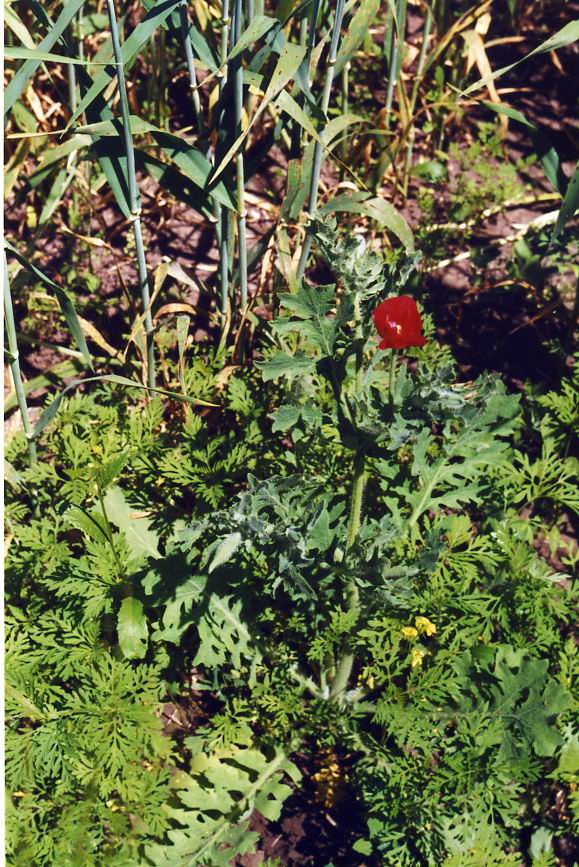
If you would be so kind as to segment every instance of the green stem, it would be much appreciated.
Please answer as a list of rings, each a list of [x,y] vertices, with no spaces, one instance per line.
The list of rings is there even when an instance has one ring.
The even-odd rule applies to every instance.
[[[216,227],[219,252],[219,265],[220,307],[224,324],[227,311],[229,292],[229,247],[228,243],[229,223],[228,210],[216,202]],[[219,76],[219,98],[217,118],[218,134],[218,142],[220,139],[220,131],[224,111],[223,96],[226,80],[226,60],[229,48],[230,22],[230,7],[229,0],[223,0],[222,7],[222,25],[220,51],[221,74]],[[219,162],[216,157],[215,162]]]
[[[247,275],[247,252],[244,163],[243,144],[236,156],[236,175],[238,210],[237,221],[240,299],[241,309],[245,308],[247,301],[248,284]],[[234,138],[238,138],[242,131],[243,91],[243,67],[241,53],[231,60],[230,66],[233,80],[234,96],[235,127]],[[242,34],[242,0],[234,0],[233,7],[232,34],[232,43],[236,44]]]
[[[392,353],[390,362],[389,381],[388,387],[389,389],[389,397],[391,402],[393,402],[394,396],[394,389],[396,378],[397,359],[398,353],[397,349],[392,349]]]
[[[392,106],[394,88],[398,80],[401,60],[401,53],[400,49],[404,42],[407,0],[398,0],[396,11],[396,33],[393,33],[390,48],[388,79],[385,108],[386,110],[386,123],[389,124],[389,117]]]
[[[354,455],[353,470],[353,481],[346,544],[346,552],[354,545],[361,527],[363,499],[366,479],[365,464],[367,460],[364,449],[358,449]],[[354,654],[344,647],[341,657],[337,665],[330,692],[330,699],[334,699],[340,696],[346,690],[354,662]],[[357,395],[361,394],[363,384],[364,342],[359,300],[356,299],[354,314],[356,325],[356,371],[355,378]],[[356,612],[359,608],[359,595],[358,588],[354,580],[349,580],[346,591],[348,610]]]
[[[153,336],[153,324],[150,306],[150,294],[140,217],[141,209],[136,174],[134,149],[130,124],[130,114],[118,28],[113,0],[106,0],[110,24],[121,109],[124,146],[127,163],[127,171],[130,209],[136,248],[139,283],[145,319],[148,381],[149,388],[154,388],[156,383],[155,372],[155,360]]]
[[[190,36],[187,0],[182,0],[179,7],[181,36],[185,52],[191,90],[192,92],[192,100],[197,126],[197,130],[200,137],[203,133],[204,125],[201,108],[199,92],[197,88],[197,80],[195,64]]]
[[[306,12],[300,23],[300,44],[306,45],[306,53],[300,65],[300,73],[310,83],[311,69],[311,58],[314,47],[319,10],[321,0],[313,0],[313,4],[310,12]],[[293,123],[290,150],[291,158],[296,159],[301,155],[302,128],[300,124]],[[307,107],[304,95],[301,91],[297,97],[298,103],[302,109],[307,112]]]
[[[342,101],[341,108],[343,116],[347,114],[349,110],[349,80],[350,62],[346,62],[342,71],[341,81]],[[349,136],[345,135],[342,144],[341,151],[343,163],[347,164],[349,156]],[[344,174],[344,169],[342,166],[342,178]]]
[[[427,5],[424,21],[423,31],[421,45],[417,65],[415,80],[410,101],[409,114],[410,118],[414,118],[414,111],[417,101],[419,85],[423,75],[426,62],[427,48],[433,22],[433,14],[431,6]],[[405,199],[407,196],[410,172],[412,164],[412,159],[416,128],[412,119],[408,137],[407,146],[403,176],[403,193]]]
[[[361,450],[354,455],[354,474],[346,546],[347,550],[352,547],[358,535],[361,524],[363,498],[366,480],[365,467],[365,453]],[[338,663],[330,691],[329,699],[336,699],[346,690],[354,662],[354,654],[345,649]],[[356,611],[359,607],[359,595],[356,583],[352,579],[347,586],[348,611]]]
[[[320,108],[323,115],[327,115],[334,76],[334,72],[344,12],[345,0],[337,0],[330,47],[328,56],[326,76]],[[319,140],[315,143],[309,194],[309,202],[308,206],[310,219],[315,217],[323,152],[322,146]],[[312,236],[308,233],[304,241],[297,271],[298,282],[303,278],[312,243]],[[322,134],[325,122],[318,127],[318,132]]]
[[[18,346],[9,279],[6,253],[4,252],[3,262],[4,272],[4,303],[5,325],[10,358],[9,362],[17,400],[22,420],[24,432],[26,436],[31,466],[36,463],[36,446],[28,410],[20,368]]]
[[[112,529],[104,503],[104,501],[101,488],[97,481],[97,490],[99,502],[104,519],[108,540],[112,550],[117,569],[117,577],[121,580],[125,577],[114,541]]]

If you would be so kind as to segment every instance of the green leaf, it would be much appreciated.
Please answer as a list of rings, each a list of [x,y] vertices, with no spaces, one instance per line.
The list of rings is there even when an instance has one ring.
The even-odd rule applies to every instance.
[[[103,493],[120,473],[128,461],[129,457],[128,451],[122,452],[103,466],[98,468],[96,474],[96,482]]]
[[[354,842],[352,847],[354,851],[366,856],[370,856],[372,854],[373,848],[372,844],[369,840],[359,839]]]
[[[296,293],[280,293],[279,297],[281,304],[298,318],[306,321],[295,324],[293,328],[320,349],[324,357],[333,357],[338,322],[338,318],[327,318],[336,305],[334,285],[312,287],[303,280],[301,285]],[[285,324],[282,319],[280,324],[285,331]],[[291,329],[291,322],[287,327]]]
[[[520,64],[532,57],[542,53],[553,51],[571,44],[579,39],[579,20],[575,20],[570,22],[555,34],[545,41],[519,60],[500,69],[480,79],[465,90],[462,95],[466,95],[485,86],[489,83]]]
[[[182,0],[157,0],[143,19],[132,31],[121,47],[122,60],[127,71],[135,60],[142,46],[147,43],[158,27],[175,11]],[[82,98],[77,108],[67,125],[68,130],[77,120],[100,95],[116,74],[114,65],[110,64],[97,75],[89,88]],[[73,0],[80,7],[85,0]],[[69,9],[68,5],[64,8]]]
[[[131,215],[131,208],[129,191],[127,158],[124,147],[123,138],[120,134],[115,137],[92,135],[92,150],[96,156],[114,195],[115,200],[125,219],[129,219]],[[101,95],[97,94],[86,108],[86,118],[89,124],[114,121],[113,112]],[[81,95],[85,95],[92,87],[93,79],[83,68],[78,71],[78,78]]]
[[[268,15],[256,14],[248,25],[243,31],[239,39],[233,47],[228,56],[227,61],[239,55],[252,44],[260,39],[274,26],[278,25],[277,19],[267,16]]]
[[[575,214],[579,208],[579,161],[568,184],[567,189],[557,219],[551,238],[550,243],[553,244],[559,237],[568,222]]]
[[[262,371],[264,381],[276,380],[283,376],[298,376],[313,370],[315,366],[315,360],[307,356],[302,350],[290,356],[282,352],[275,353],[268,361],[256,362],[255,366]]]
[[[336,77],[342,70],[346,63],[350,61],[355,52],[363,42],[380,9],[380,0],[362,0],[357,9],[351,21],[347,31],[341,42],[339,50],[337,55],[334,73]]]
[[[127,659],[142,659],[145,655],[147,650],[148,626],[141,601],[132,597],[127,597],[123,601],[119,610],[117,624],[118,640],[123,656]]]
[[[231,597],[221,597],[215,594],[211,594],[205,614],[198,624],[199,648],[192,664],[206,666],[210,669],[217,668],[226,663],[236,669],[241,667],[242,659],[251,661],[262,657],[253,646],[250,633],[241,616],[242,603],[240,600],[231,602]]]
[[[380,225],[386,228],[398,238],[409,253],[414,252],[414,239],[412,231],[404,217],[396,210],[392,204],[378,197],[366,198],[367,194],[359,193],[351,196],[343,195],[331,200],[318,209],[319,213],[323,215],[334,211],[361,214],[369,217]]]
[[[293,790],[282,781],[285,774],[296,783],[300,781],[300,773],[282,752],[277,752],[271,760],[255,747],[244,749],[237,747],[221,750],[217,753],[200,753],[194,738],[188,738],[188,744],[193,752],[190,775],[183,775],[184,781],[179,787],[179,798],[184,808],[174,811],[182,828],[171,830],[168,836],[170,842],[145,846],[146,861],[156,867],[206,867],[226,867],[238,860],[237,856],[252,853],[259,838],[257,834],[249,830],[247,816],[255,809],[271,821],[279,819],[284,801]]]
[[[33,50],[37,50],[34,41],[27,28],[11,6],[6,4],[4,8],[4,22],[7,28],[9,28],[26,47]],[[5,46],[5,51],[8,49]]]
[[[65,521],[75,528],[81,531],[90,538],[99,543],[107,543],[108,539],[106,534],[103,516],[95,512],[91,513],[78,506],[73,505],[68,508],[64,514]]]
[[[212,165],[205,155],[195,148],[184,139],[179,136],[159,130],[152,133],[154,139],[166,155],[179,169],[184,175],[205,191],[206,195],[213,198],[219,203],[232,210],[236,210],[236,203],[229,191],[223,183],[215,183],[211,179]]]
[[[118,137],[123,135],[123,124],[121,120],[116,118],[107,119],[88,124],[75,127],[74,134],[87,134],[92,136],[107,137]],[[132,135],[143,135],[149,132],[159,130],[154,125],[134,115],[130,115],[130,126]]]
[[[211,573],[220,566],[226,563],[231,559],[242,543],[242,536],[238,531],[230,534],[220,541],[207,572]]]
[[[189,36],[194,52],[201,62],[206,65],[209,70],[213,73],[217,72],[219,65],[208,42],[194,25],[190,23],[189,32]]]
[[[26,88],[28,82],[43,61],[37,54],[34,59],[27,60],[17,71],[10,81],[4,93],[4,113],[7,114]],[[62,36],[83,4],[85,0],[69,0],[64,7],[56,22],[52,25],[47,35],[37,47],[39,53],[51,52],[50,50]]]
[[[306,52],[306,46],[297,45],[287,42],[277,61],[263,97],[250,123],[231,146],[216,169],[212,177],[212,181],[216,180],[225,169],[240,147],[252,128],[268,106],[279,94],[295,74]]]
[[[529,129],[534,148],[547,178],[555,190],[563,195],[567,186],[567,180],[563,172],[559,155],[548,137],[531,122],[519,111],[503,104],[498,104],[483,100],[483,104],[491,110],[508,117],[523,125]]]
[[[54,62],[86,66],[93,62],[42,51],[37,48],[25,48],[18,46],[5,46],[3,50],[5,59],[14,59],[37,60],[40,62]]]
[[[67,359],[54,365],[43,373],[26,381],[23,385],[25,397],[37,390],[57,386],[61,387],[64,380],[79,373],[81,366],[81,362],[75,359],[71,360]],[[4,403],[4,415],[6,416],[15,409],[18,405],[15,391],[13,390],[6,395]]]
[[[190,397],[186,395],[158,388],[150,388],[143,384],[115,374],[90,377],[83,379],[75,379],[68,383],[57,396],[43,411],[34,428],[33,437],[38,437],[52,421],[58,411],[63,400],[67,393],[81,385],[96,381],[105,382],[141,389],[157,393],[169,398],[193,405],[216,406],[216,404]]]
[[[184,630],[193,622],[190,618],[181,623],[182,613],[190,612],[194,604],[198,603],[203,596],[207,581],[207,576],[194,575],[183,584],[177,588],[174,595],[167,605],[162,619],[163,630],[153,635],[154,640],[160,638],[178,643]]]
[[[41,227],[49,220],[60,203],[63,197],[73,180],[75,174],[63,168],[57,175],[46,198],[40,215],[38,219],[38,226]]]
[[[56,296],[70,331],[87,364],[94,370],[91,355],[89,351],[73,303],[65,291],[53,281],[6,240],[5,241],[5,248],[30,272],[53,291]]]
[[[212,219],[214,215],[208,195],[206,194],[185,175],[174,166],[160,160],[143,150],[135,149],[135,157],[136,167],[156,180],[164,191],[170,194],[177,200],[185,203],[207,219]]]
[[[156,559],[160,558],[158,547],[158,535],[150,528],[151,522],[148,517],[132,510],[126,500],[123,491],[118,487],[111,487],[107,492],[103,499],[108,520],[122,531],[132,555],[138,558],[148,557]]]
[[[289,430],[297,424],[301,415],[301,407],[293,405],[284,405],[270,415],[274,422],[272,428],[272,432],[285,432]]]

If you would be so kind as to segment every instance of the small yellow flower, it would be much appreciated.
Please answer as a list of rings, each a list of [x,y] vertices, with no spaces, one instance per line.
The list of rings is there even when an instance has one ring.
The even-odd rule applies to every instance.
[[[406,626],[401,629],[401,633],[404,637],[410,639],[415,638],[419,635],[417,629],[411,626]]]
[[[426,651],[418,648],[412,649],[411,660],[411,668],[421,667],[423,660],[426,655]]]
[[[437,628],[435,624],[431,622],[428,618],[423,616],[415,617],[415,624],[417,629],[422,633],[429,637],[437,633]]]

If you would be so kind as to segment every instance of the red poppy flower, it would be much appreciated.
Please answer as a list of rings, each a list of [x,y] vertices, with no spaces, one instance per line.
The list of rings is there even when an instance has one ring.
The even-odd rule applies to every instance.
[[[423,346],[426,341],[422,333],[422,320],[415,301],[409,296],[398,296],[386,300],[379,304],[373,312],[374,324],[382,340],[379,345],[379,349],[402,349],[412,346]]]

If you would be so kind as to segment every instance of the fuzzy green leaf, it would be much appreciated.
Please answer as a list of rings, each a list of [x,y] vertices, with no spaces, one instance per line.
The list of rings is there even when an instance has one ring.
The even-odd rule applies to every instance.
[[[276,380],[285,376],[298,376],[313,370],[316,362],[302,351],[298,351],[295,355],[290,356],[282,352],[277,352],[269,360],[254,363],[256,367],[261,370],[264,381]]]

